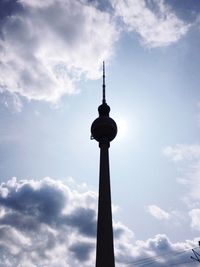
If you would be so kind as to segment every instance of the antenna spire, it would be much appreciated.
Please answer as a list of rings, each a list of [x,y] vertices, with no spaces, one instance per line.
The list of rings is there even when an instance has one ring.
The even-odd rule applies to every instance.
[[[102,102],[103,104],[106,103],[105,90],[105,86],[106,88],[105,83],[105,63],[103,60],[103,87],[102,85],[103,89],[103,98]]]

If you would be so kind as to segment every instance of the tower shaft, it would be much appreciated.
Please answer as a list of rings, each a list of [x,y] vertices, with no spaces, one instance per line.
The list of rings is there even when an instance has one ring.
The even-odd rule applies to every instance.
[[[100,150],[100,162],[99,185],[99,194],[98,211],[97,234],[96,262],[96,267],[115,267],[114,257],[113,234],[112,221],[111,198],[110,182],[109,161],[109,142],[100,143],[99,142]]]

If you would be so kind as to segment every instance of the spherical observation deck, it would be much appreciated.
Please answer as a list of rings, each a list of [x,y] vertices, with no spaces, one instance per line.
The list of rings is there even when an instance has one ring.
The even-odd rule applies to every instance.
[[[105,142],[111,142],[115,137],[117,133],[117,126],[115,122],[112,118],[109,117],[110,107],[105,103],[101,104],[98,109],[99,113],[99,117],[92,123],[91,130],[92,137],[97,141],[100,142],[104,141]]]

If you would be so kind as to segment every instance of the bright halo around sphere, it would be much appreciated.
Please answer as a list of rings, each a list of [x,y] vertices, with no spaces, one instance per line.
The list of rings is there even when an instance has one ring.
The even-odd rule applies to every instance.
[[[117,117],[116,120],[118,130],[117,137],[118,138],[122,139],[123,138],[127,135],[128,129],[128,125],[127,120],[121,117]]]
[[[140,136],[141,126],[135,115],[136,114],[129,114],[124,115],[123,113],[124,116],[116,114],[113,114],[113,118],[115,121],[117,125],[118,130],[116,138],[116,141],[123,142],[131,142],[132,145],[138,145],[140,142]]]

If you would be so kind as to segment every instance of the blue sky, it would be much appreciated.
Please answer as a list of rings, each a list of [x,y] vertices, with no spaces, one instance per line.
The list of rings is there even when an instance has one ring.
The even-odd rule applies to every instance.
[[[93,266],[95,261],[95,237],[99,158],[98,144],[90,139],[90,125],[98,115],[97,108],[101,102],[102,72],[102,61],[106,61],[106,75],[107,101],[111,108],[111,115],[118,125],[119,130],[118,135],[111,145],[110,156],[116,262],[117,266],[152,256],[152,266],[169,266],[178,264],[183,267],[190,264],[191,248],[198,246],[200,226],[200,92],[199,85],[200,3],[196,0],[168,0],[109,0],[105,1],[67,0],[49,0],[45,1],[33,0],[1,0],[0,5],[0,199],[0,267],[75,266],[81,262],[82,266]],[[185,252],[180,256],[173,258],[174,253],[180,250]],[[171,257],[165,257],[165,253],[171,253]]]

